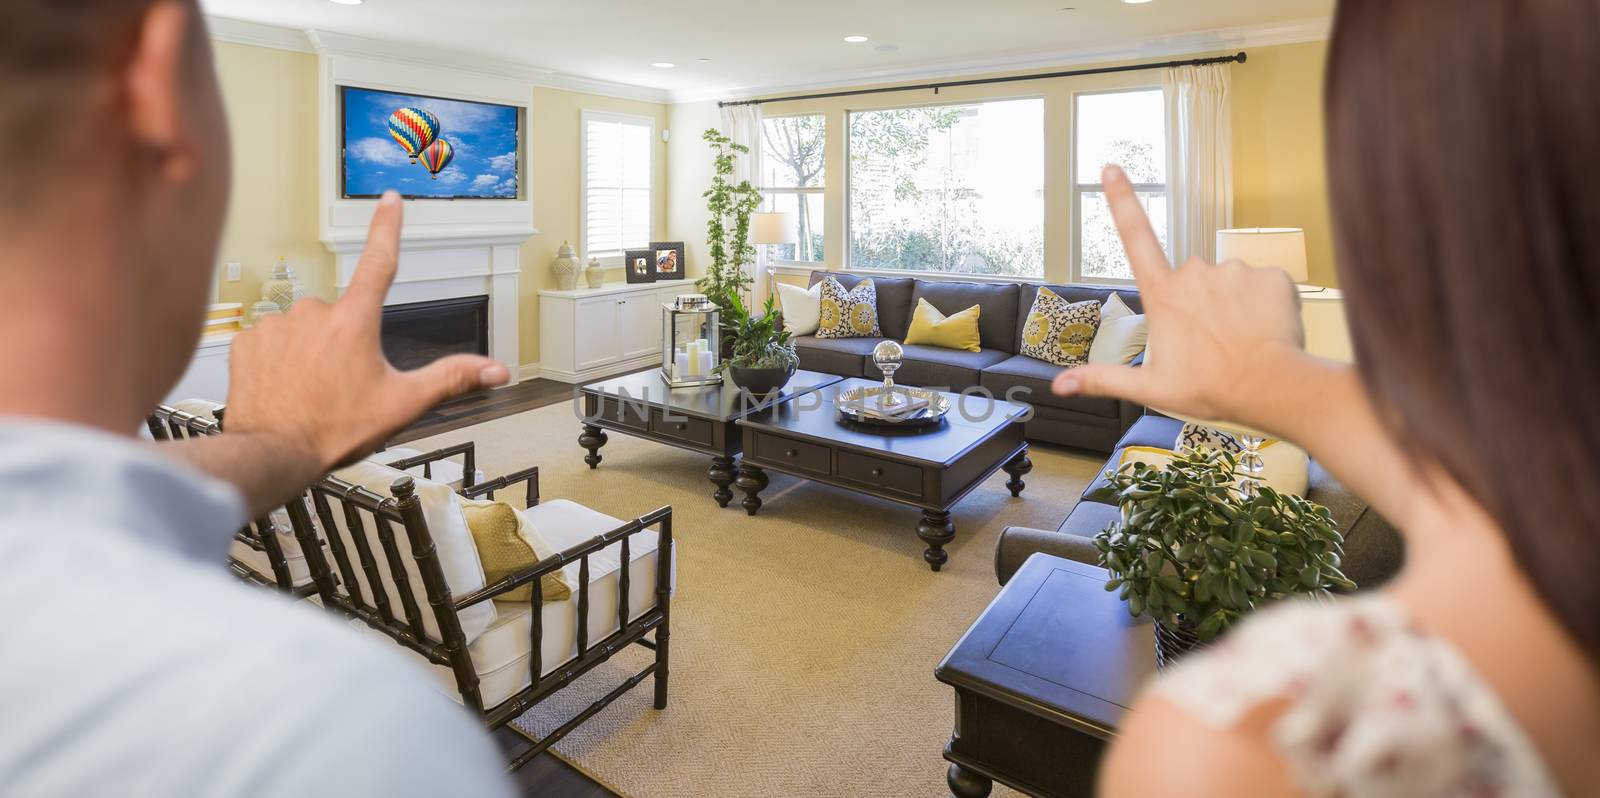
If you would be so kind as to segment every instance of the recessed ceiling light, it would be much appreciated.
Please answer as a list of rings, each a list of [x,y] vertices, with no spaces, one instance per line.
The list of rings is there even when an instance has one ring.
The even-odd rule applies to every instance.
[[[711,61],[712,59],[704,57],[701,57],[696,59],[697,62],[706,63]]]
[[[868,41],[869,37],[862,35],[848,35],[844,37],[844,41],[848,43],[862,43]]]
[[[666,62],[654,62],[650,65],[655,68],[666,69],[670,69],[675,67],[675,64],[671,62]]]
[[[353,6],[362,4],[365,0],[330,0],[330,2],[343,5],[349,5]]]

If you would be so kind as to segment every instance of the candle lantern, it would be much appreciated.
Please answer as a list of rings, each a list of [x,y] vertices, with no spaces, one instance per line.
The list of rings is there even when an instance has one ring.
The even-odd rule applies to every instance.
[[[720,336],[719,311],[704,295],[691,294],[677,297],[673,303],[663,305],[662,374],[669,386],[679,388],[721,384],[721,376],[716,373],[720,360]]]

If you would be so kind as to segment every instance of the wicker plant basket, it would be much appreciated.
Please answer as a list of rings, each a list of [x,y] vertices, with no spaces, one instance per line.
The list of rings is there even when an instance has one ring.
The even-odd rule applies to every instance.
[[[1178,627],[1175,631],[1160,623],[1155,624],[1155,645],[1158,671],[1164,671],[1173,665],[1182,657],[1192,651],[1207,646],[1199,638],[1195,625],[1180,616],[1178,622]]]

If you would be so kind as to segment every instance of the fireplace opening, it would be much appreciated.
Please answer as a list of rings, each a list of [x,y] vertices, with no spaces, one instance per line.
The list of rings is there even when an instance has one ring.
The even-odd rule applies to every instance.
[[[447,355],[458,354],[488,355],[488,296],[475,296],[388,306],[384,308],[381,329],[382,349],[389,360],[397,369],[408,370],[419,368]]]

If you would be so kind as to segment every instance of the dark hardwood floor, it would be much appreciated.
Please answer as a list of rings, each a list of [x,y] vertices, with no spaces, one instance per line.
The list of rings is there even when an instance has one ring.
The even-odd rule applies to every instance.
[[[546,753],[536,758],[511,775],[522,794],[528,798],[621,798],[616,794],[561,759]],[[526,749],[529,744],[528,740],[510,727],[503,727],[495,732],[494,737],[509,760],[516,752]]]
[[[565,401],[571,401],[576,386],[547,379],[532,379],[512,386],[473,393],[441,404],[430,411],[410,427],[390,441],[391,446]]]

